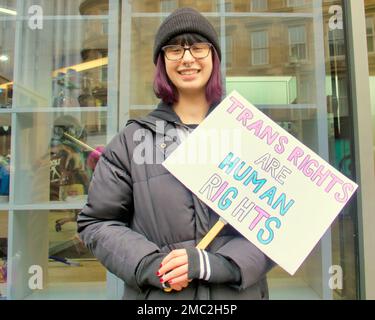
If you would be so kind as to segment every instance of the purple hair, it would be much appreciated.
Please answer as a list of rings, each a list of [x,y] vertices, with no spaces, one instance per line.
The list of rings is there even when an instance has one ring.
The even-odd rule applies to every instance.
[[[155,95],[163,101],[164,103],[172,105],[178,101],[178,92],[176,88],[167,75],[166,70],[163,52],[161,51],[159,54],[157,61],[153,87]],[[220,102],[222,97],[223,89],[222,84],[222,80],[220,68],[220,61],[217,53],[214,47],[212,47],[212,55],[213,67],[211,75],[208,81],[205,89],[206,97],[207,101],[211,104]],[[172,43],[177,41],[171,41]]]

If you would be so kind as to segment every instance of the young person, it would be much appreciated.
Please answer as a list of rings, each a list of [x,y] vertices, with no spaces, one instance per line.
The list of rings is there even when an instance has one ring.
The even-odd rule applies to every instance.
[[[177,146],[182,140],[181,132],[190,133],[212,111],[222,98],[222,85],[220,68],[221,52],[217,35],[213,27],[206,18],[192,8],[180,8],[168,16],[160,26],[155,37],[153,60],[156,66],[154,89],[156,96],[162,100],[155,110],[145,117],[129,121],[127,125],[107,146],[97,165],[89,188],[88,201],[78,218],[78,231],[83,241],[105,267],[125,282],[124,299],[268,299],[266,273],[273,264],[264,254],[228,224],[205,251],[194,248],[218,219],[217,215],[163,167],[161,163]],[[141,161],[144,154],[151,154],[146,161]],[[166,286],[174,289],[169,293],[165,292]]]

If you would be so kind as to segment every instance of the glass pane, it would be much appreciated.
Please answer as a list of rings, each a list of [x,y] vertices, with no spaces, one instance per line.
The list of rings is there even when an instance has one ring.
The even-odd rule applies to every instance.
[[[19,128],[17,135],[16,152],[23,157],[18,157],[15,165],[19,169],[15,174],[15,187],[17,191],[15,195],[15,203],[20,204],[45,203],[51,201],[64,201],[82,204],[86,199],[89,184],[94,168],[107,141],[107,112],[45,113],[17,114],[17,121]]]
[[[13,7],[9,5],[12,1],[9,1],[5,4],[4,1],[0,1],[0,111],[3,110],[8,109],[12,107],[13,90],[14,54],[14,50],[15,42],[14,38],[15,30],[15,16],[13,15],[14,9]]]
[[[299,41],[303,39],[304,43],[290,44],[288,31],[298,23],[302,23],[311,29],[311,18],[298,18],[252,17],[230,17],[226,19],[226,35],[230,35],[236,45],[232,53],[232,68],[226,72],[227,91],[237,90],[255,104],[313,104],[317,101],[314,94],[316,74],[315,61],[308,56],[307,51],[314,52],[314,33],[308,32],[309,37],[305,38],[305,33],[296,32]],[[307,81],[310,88],[307,92],[302,89]],[[262,50],[253,50],[257,48],[265,48]],[[276,93],[269,96],[269,92]],[[273,41],[267,39],[278,39]]]
[[[8,212],[0,211],[0,300],[6,299],[7,293],[7,259],[8,237]]]
[[[343,30],[330,30],[328,22],[330,16],[319,16],[319,11],[328,12],[330,5],[342,5],[341,1],[323,1],[321,6],[319,2],[305,1],[284,1],[283,10],[276,9],[278,4],[281,9],[283,1],[268,1],[268,10],[274,9],[270,15],[254,13],[246,17],[246,7],[249,1],[232,1],[237,12],[243,11],[241,17],[225,16],[225,33],[233,38],[234,47],[231,53],[231,68],[226,70],[226,87],[228,92],[234,89],[238,91],[286,130],[315,151],[349,177],[354,177],[354,161],[350,152],[353,143],[352,128],[348,98],[348,71],[345,48],[346,42]],[[340,215],[326,235],[311,253],[294,277],[290,277],[282,270],[275,268],[270,274],[270,293],[272,298],[317,299],[352,299],[357,297],[357,273],[355,237],[357,233],[355,205],[349,204]],[[331,265],[338,265],[345,271],[344,288],[333,290],[322,280]],[[294,294],[283,288],[283,283],[295,288]],[[259,36],[266,31],[270,39],[268,43]],[[325,97],[320,93],[326,91]]]
[[[109,35],[108,22],[108,15],[91,15],[93,7],[86,1],[79,6],[76,1],[70,1],[65,8],[61,2],[54,1],[43,7],[43,15],[50,11],[50,14],[77,14],[66,16],[58,16],[54,19],[40,19],[39,25],[36,19],[35,24],[31,29],[29,20],[23,20],[21,28],[16,31],[21,42],[22,51],[17,52],[17,59],[19,67],[15,75],[15,80],[18,84],[18,90],[14,92],[14,107],[25,107],[29,108],[42,107],[54,107],[58,108],[65,107],[90,107],[107,106],[108,86],[114,85],[107,79],[108,57],[108,36],[116,37],[115,33]],[[106,13],[109,3],[105,1],[98,8],[98,14]],[[27,12],[28,8],[26,4],[19,9]],[[34,32],[36,27],[39,32]]]
[[[353,129],[353,118],[348,96],[349,86],[348,62],[346,48],[347,40],[343,29],[330,27],[327,31],[328,35],[328,43],[325,44],[326,60],[326,94],[327,102],[329,158],[330,163],[337,169],[351,179],[355,181],[355,165],[353,153],[354,144]],[[358,233],[356,204],[352,200],[340,213],[331,226],[332,266],[341,268],[343,275],[341,287],[332,287],[333,299],[358,299],[359,285],[359,268],[357,258],[358,254],[357,250]],[[343,6],[342,1],[333,1],[330,5],[336,5]]]
[[[13,259],[7,270],[9,299],[106,299],[106,271],[79,241],[76,232],[76,214],[86,202],[88,187],[98,160],[106,145],[118,129],[117,115],[118,107],[119,33],[121,8],[119,0],[94,1],[90,0],[0,0],[0,193],[2,189],[4,173],[3,164],[6,157],[11,156],[10,182],[11,186],[6,199],[0,194],[0,209],[9,212],[9,231],[11,242],[8,247],[8,253]],[[29,286],[30,267],[42,267],[43,290],[34,290]],[[1,220],[0,237],[4,222]]]
[[[152,93],[153,91],[153,79],[151,75],[154,73],[154,65],[152,59],[153,41],[157,28],[161,22],[161,18],[140,18],[132,18],[132,25],[131,46],[132,50],[131,55],[131,80],[129,94],[130,92],[130,104],[135,106],[136,105],[144,106],[157,104],[157,100]],[[146,95],[145,92],[151,93]],[[135,108],[134,106],[130,112]]]
[[[76,214],[79,210],[57,210],[45,211],[41,210],[25,211],[17,211],[12,214],[13,232],[17,240],[13,242],[12,270],[8,270],[8,283],[11,287],[11,295],[17,295],[27,292],[26,300],[35,300],[46,299],[63,300],[67,299],[72,300],[94,300],[106,298],[106,270],[91,254],[80,241],[77,235]],[[13,276],[16,271],[18,276]]]
[[[48,214],[48,232],[49,236],[48,265],[48,287],[45,292],[39,292],[38,299],[43,298],[44,295],[52,296],[55,299],[105,299],[106,295],[106,270],[97,260],[83,244],[77,236],[77,229],[76,218],[79,210],[60,210],[58,211],[50,211]]]

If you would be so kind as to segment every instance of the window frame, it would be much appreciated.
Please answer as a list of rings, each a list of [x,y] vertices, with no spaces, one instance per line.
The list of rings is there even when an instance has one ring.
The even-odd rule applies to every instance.
[[[300,7],[306,5],[306,4],[305,0],[286,0],[286,6],[289,7]]]
[[[268,0],[251,0],[250,5],[250,9],[252,12],[255,11],[259,12],[260,11],[264,11],[268,10]],[[266,5],[264,6],[259,6],[260,3],[264,3]],[[256,6],[254,6],[254,2],[255,3],[259,4]]]
[[[289,62],[293,62],[292,57],[293,59],[292,50],[293,45],[304,45],[305,47],[305,57],[301,58],[298,55],[295,60],[299,62],[307,62],[309,58],[308,51],[307,33],[306,26],[305,24],[300,24],[296,25],[291,25],[287,26],[288,32],[288,44],[289,56],[288,58]],[[304,42],[303,42],[297,43],[299,42],[293,43],[291,41],[291,29],[293,28],[303,28],[304,34]]]
[[[260,29],[256,30],[252,30],[250,33],[250,37],[251,55],[251,66],[263,66],[268,65],[270,64],[269,47],[269,33],[268,29]],[[257,33],[263,33],[267,36],[265,37],[266,41],[266,46],[264,47],[254,48],[254,40],[253,36]],[[262,50],[266,51],[266,62],[256,63],[255,61],[255,57],[254,52],[257,51],[264,51]]]

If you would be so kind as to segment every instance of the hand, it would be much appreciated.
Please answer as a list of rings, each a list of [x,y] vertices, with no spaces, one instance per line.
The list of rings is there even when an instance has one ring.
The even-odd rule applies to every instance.
[[[185,249],[178,249],[172,251],[162,260],[161,267],[158,271],[157,275],[160,276],[161,282],[168,283],[173,290],[180,291],[184,288],[188,286],[189,281],[188,276],[188,257]]]

